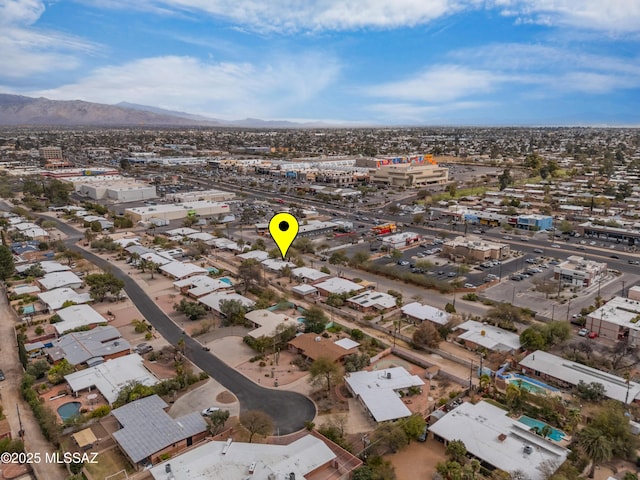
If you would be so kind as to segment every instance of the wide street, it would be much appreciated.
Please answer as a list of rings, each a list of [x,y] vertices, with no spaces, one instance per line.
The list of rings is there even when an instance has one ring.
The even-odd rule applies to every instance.
[[[230,391],[238,398],[242,411],[258,409],[272,416],[278,434],[287,434],[304,428],[304,422],[313,420],[317,411],[314,404],[309,398],[297,393],[267,388],[258,385],[233,369],[211,353],[203,350],[202,345],[187,335],[160,309],[140,286],[128,275],[104,259],[79,247],[75,243],[82,237],[77,230],[61,221],[57,220],[59,230],[69,237],[64,241],[68,248],[79,252],[88,260],[104,270],[109,271],[125,282],[125,290],[140,312],[167,341],[175,346],[182,337],[185,342],[185,354],[191,361]]]

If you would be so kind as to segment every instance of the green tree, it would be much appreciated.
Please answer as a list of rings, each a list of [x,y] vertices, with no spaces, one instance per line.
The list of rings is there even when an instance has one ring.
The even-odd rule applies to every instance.
[[[255,259],[248,259],[243,261],[238,268],[238,277],[242,280],[244,287],[244,293],[246,293],[250,285],[254,283],[259,283],[261,276],[261,264]]]
[[[242,303],[241,301],[234,299],[229,299],[227,300],[221,300],[219,303],[219,309],[225,320],[225,324],[238,325],[244,324],[245,319],[245,315],[247,311],[246,307]]]
[[[274,423],[270,416],[263,412],[258,410],[250,410],[240,414],[240,423],[249,433],[249,443],[251,443],[254,436],[256,434],[263,436],[268,436],[274,431]]]
[[[65,359],[63,359],[50,368],[48,372],[47,377],[50,383],[54,384],[61,384],[64,380],[64,376],[73,373],[74,367]]]
[[[392,260],[396,262],[402,259],[403,255],[403,254],[400,250],[394,249],[390,254]]]
[[[577,444],[584,453],[591,461],[591,467],[589,471],[589,478],[594,478],[594,475],[596,466],[612,458],[613,452],[611,441],[600,429],[589,426],[577,433]]]
[[[369,253],[365,251],[358,251],[354,253],[349,262],[350,265],[355,267],[360,266],[364,264],[369,261],[370,257]]]
[[[110,294],[114,296],[118,296],[124,287],[124,281],[119,279],[109,272],[101,274],[93,274],[89,275],[85,278],[85,282],[90,288],[89,292],[93,300],[100,302],[104,301],[107,294]]]
[[[333,265],[344,265],[348,263],[349,259],[346,254],[344,250],[340,250],[333,252],[329,258],[329,263]]]
[[[509,168],[505,168],[501,174],[498,178],[499,185],[499,189],[502,191],[503,190],[513,183],[513,179]]]
[[[51,365],[45,360],[41,359],[34,362],[30,363],[26,370],[27,373],[31,375],[36,379],[39,379],[44,377],[51,367]]]
[[[66,259],[69,266],[73,263],[72,262],[83,258],[81,253],[76,251],[70,250],[66,250],[55,256],[59,259]]]
[[[409,443],[406,433],[400,425],[396,422],[383,422],[376,428],[373,434],[373,443],[376,443],[382,454],[389,452],[394,453],[396,452]]]
[[[230,414],[229,410],[224,410],[220,409],[211,413],[207,418],[207,422],[209,425],[209,431],[213,436],[217,435],[223,431],[225,424],[229,418]]]
[[[0,279],[5,281],[13,275],[15,271],[15,265],[14,261],[13,256],[10,249],[5,245],[0,245]]]
[[[344,362],[344,368],[346,372],[353,372],[362,370],[367,367],[370,363],[370,357],[367,353],[357,354],[354,353],[345,357]]]
[[[323,310],[316,306],[312,306],[304,312],[304,317],[305,332],[312,332],[318,334],[324,332],[328,319],[325,314]]]
[[[536,327],[530,327],[524,330],[520,335],[520,342],[523,349],[530,351],[541,350],[545,350],[547,346],[547,338],[543,331],[539,327],[535,326]]]
[[[423,433],[426,423],[423,416],[419,414],[414,414],[402,420],[402,427],[409,441],[410,440],[416,440]]]
[[[205,306],[197,302],[191,302],[183,298],[179,303],[174,304],[173,309],[186,315],[190,320],[194,321],[206,315],[207,311]]]
[[[295,249],[301,253],[306,254],[311,254],[315,253],[315,246],[312,240],[305,237],[303,237],[296,240],[292,245]]]
[[[460,463],[464,461],[466,457],[467,451],[466,447],[463,441],[459,440],[455,440],[448,442],[446,447],[445,452],[449,457],[453,461]]]
[[[341,380],[343,376],[343,369],[339,364],[326,357],[318,357],[311,365],[309,369],[310,378],[309,381],[312,385],[316,386],[318,385],[326,387],[327,393],[330,393],[332,385],[333,385]]]

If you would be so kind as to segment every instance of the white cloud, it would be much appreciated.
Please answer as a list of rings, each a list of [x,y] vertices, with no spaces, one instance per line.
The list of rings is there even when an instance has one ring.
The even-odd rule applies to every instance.
[[[312,99],[336,79],[340,69],[337,61],[322,54],[307,53],[302,57],[276,59],[271,63],[260,65],[245,63],[209,63],[191,57],[169,56],[143,59],[116,66],[107,66],[96,69],[91,74],[75,83],[48,90],[43,90],[29,93],[55,99],[81,99],[104,103],[116,103],[124,101],[204,114],[226,119],[236,119],[248,116],[275,117],[286,115],[288,107],[299,106]]]
[[[21,78],[38,73],[54,70],[67,70],[76,68],[80,63],[75,54],[92,52],[94,48],[93,44],[71,35],[40,29],[33,27],[45,10],[43,2],[39,0],[0,0],[0,24],[2,31],[0,38],[0,63],[3,67],[0,73],[0,79],[8,80]]]
[[[640,3],[636,0],[487,0],[488,7],[494,6],[501,10],[502,14],[506,16],[515,16],[521,24],[531,22],[546,25],[564,26],[618,33],[640,32]]]
[[[365,90],[371,96],[436,103],[442,103],[454,101],[460,98],[491,92],[495,87],[496,83],[502,81],[499,76],[487,71],[468,68],[464,66],[447,64],[431,67],[412,77],[399,81],[378,85]]]
[[[373,112],[382,122],[389,123],[389,119],[393,119],[393,123],[406,123],[410,124],[423,123],[445,123],[450,121],[453,117],[450,115],[460,112],[477,112],[488,109],[494,104],[490,102],[463,101],[437,105],[419,105],[408,103],[377,103],[367,106],[367,110]]]

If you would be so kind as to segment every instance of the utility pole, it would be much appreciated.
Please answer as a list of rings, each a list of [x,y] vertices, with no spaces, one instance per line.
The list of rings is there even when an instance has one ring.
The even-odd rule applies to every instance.
[[[621,281],[622,285],[622,296],[624,299],[625,295],[625,287],[626,281],[624,280]]]
[[[569,316],[570,310],[571,300],[568,301],[567,309],[566,320],[569,321]]]

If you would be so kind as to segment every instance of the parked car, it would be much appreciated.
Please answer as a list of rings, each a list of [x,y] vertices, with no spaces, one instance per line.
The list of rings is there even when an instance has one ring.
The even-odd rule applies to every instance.
[[[596,339],[594,338],[598,337],[598,333],[593,331],[590,331],[587,336],[591,339]]]
[[[534,249],[533,252],[535,253],[542,254],[543,252],[543,250],[541,249]]]
[[[0,381],[4,381],[5,380],[5,376],[2,370],[0,370]]]
[[[145,343],[142,343],[137,345],[134,349],[134,353],[143,354],[153,351],[153,346],[150,345]]]
[[[521,281],[525,278],[521,275],[512,275],[510,278],[511,280],[516,281]]]
[[[562,247],[558,244],[555,244],[555,243],[551,245],[551,247],[556,248],[560,248]]]
[[[208,407],[201,412],[202,416],[209,416],[215,412],[220,410],[220,408],[218,407]]]
[[[426,425],[417,440],[420,442],[424,442],[427,440],[428,432],[428,425]]]
[[[456,272],[450,272],[446,275],[449,277],[455,277],[457,276]]]
[[[578,335],[583,337],[588,335],[590,331],[590,330],[586,328],[583,328],[578,331]]]
[[[474,284],[470,283],[465,283],[464,286],[464,288],[476,288],[476,286]]]

